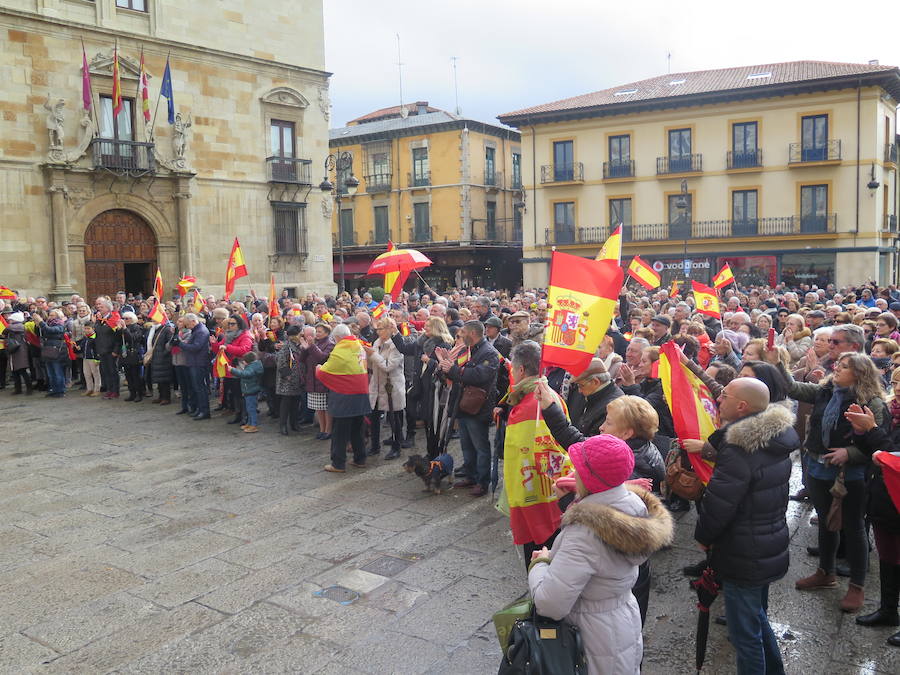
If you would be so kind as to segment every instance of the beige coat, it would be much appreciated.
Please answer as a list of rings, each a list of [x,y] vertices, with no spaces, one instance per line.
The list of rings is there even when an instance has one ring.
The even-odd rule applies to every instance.
[[[373,345],[372,352],[368,357],[368,363],[371,369],[369,380],[369,396],[372,409],[386,412],[392,410],[396,412],[405,409],[405,396],[404,357],[390,339],[384,343],[379,337]],[[390,405],[386,386],[389,382],[392,388]]]

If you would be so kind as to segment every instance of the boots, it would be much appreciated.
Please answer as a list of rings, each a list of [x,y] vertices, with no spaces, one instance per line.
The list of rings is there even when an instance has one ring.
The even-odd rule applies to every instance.
[[[859,586],[851,582],[848,585],[847,593],[840,603],[840,608],[842,612],[853,613],[858,612],[862,607],[864,603],[864,590],[862,586]]]
[[[289,435],[288,426],[288,421],[285,415],[282,415],[279,420],[279,426],[281,435],[287,436]]]
[[[900,590],[897,585],[897,567],[881,559],[879,565],[880,584],[881,592],[879,609],[869,614],[857,617],[856,624],[869,627],[876,626],[900,626],[900,615],[898,615],[898,598],[900,598]]]
[[[415,430],[412,431],[408,431],[405,439],[401,442],[401,448],[408,449],[414,447],[415,441]]]
[[[822,588],[834,588],[837,586],[835,573],[827,574],[819,567],[814,574],[796,581],[794,586],[798,590],[814,590]]]

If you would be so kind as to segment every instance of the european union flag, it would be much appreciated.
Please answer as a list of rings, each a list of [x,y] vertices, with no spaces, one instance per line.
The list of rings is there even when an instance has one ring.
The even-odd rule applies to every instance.
[[[170,125],[173,125],[175,121],[175,111],[170,68],[168,57],[161,85],[160,93],[167,99],[168,114],[167,118]]]

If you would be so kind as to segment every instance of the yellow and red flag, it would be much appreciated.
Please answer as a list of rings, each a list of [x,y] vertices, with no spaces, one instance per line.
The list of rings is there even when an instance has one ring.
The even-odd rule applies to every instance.
[[[729,264],[726,262],[720,271],[715,276],[713,279],[713,284],[715,289],[720,289],[729,284],[734,283],[735,279]]]
[[[696,281],[692,281],[692,287],[695,303],[696,311],[715,318],[721,319],[719,303],[715,289],[709,287]]]
[[[661,381],[665,398],[672,414],[676,434],[679,439],[687,439],[706,440],[718,427],[718,411],[711,392],[680,360],[679,347],[673,342],[668,342],[661,347],[658,363],[658,376]],[[699,453],[688,453],[693,469],[704,484],[708,483],[713,471],[714,464],[703,459]]]
[[[409,323],[403,321],[398,328],[400,334],[405,337],[410,335]]]
[[[661,279],[660,275],[648,264],[639,257],[635,255],[629,265],[627,271],[628,275],[639,283],[648,290],[652,290],[660,286]]]
[[[195,288],[194,293],[192,307],[192,311],[195,313],[199,313],[203,308],[204,304],[199,292]]]
[[[681,282],[678,279],[673,280],[671,288],[669,292],[669,297],[672,298],[676,297],[679,293],[679,286]]]
[[[553,486],[557,479],[572,472],[573,468],[566,452],[554,439],[543,418],[538,404],[532,392],[526,394],[519,403],[511,409],[506,425],[504,448],[504,483],[509,509],[510,525],[516,545],[532,542],[544,542],[559,529],[562,515]],[[554,392],[555,399],[566,410],[562,399]]]
[[[368,396],[368,377],[366,367],[366,355],[358,338],[354,336],[348,336],[338,341],[325,363],[316,367],[316,375],[320,382],[334,392],[346,395],[363,395]]]
[[[225,290],[224,297],[227,300],[233,292],[236,284],[237,279],[248,275],[243,256],[237,237],[235,237],[232,249],[229,258],[226,270]]]
[[[896,509],[900,512],[900,457],[895,456],[888,452],[881,452],[877,457],[877,462],[882,467],[883,480],[889,495]]]
[[[220,350],[215,360],[213,369],[216,378],[221,378],[227,377],[229,365],[229,360],[224,350]]]
[[[270,278],[268,302],[267,313],[269,317],[274,316],[281,316],[278,310],[277,299],[275,296],[275,285],[274,274],[270,274]]]
[[[183,276],[177,284],[179,294],[182,298],[186,295],[187,291],[194,287],[196,284],[196,278],[192,276]]]
[[[163,283],[160,270],[158,267],[156,274],[153,291],[155,296],[159,301],[163,300]]]
[[[0,314],[0,335],[8,326],[9,325],[7,320],[3,314]]]
[[[151,119],[148,82],[147,74],[145,68],[144,55],[142,46],[140,61],[140,68],[138,84],[138,97],[140,101],[141,108],[145,123],[149,123]]]
[[[113,113],[114,117],[119,115],[123,109],[123,103],[118,52],[117,45],[114,48],[112,95],[112,99]]]
[[[596,256],[596,260],[615,260],[618,265],[621,265],[622,241],[622,226],[620,223],[610,235]]]
[[[148,314],[148,318],[155,323],[164,324],[168,321],[167,315],[165,313],[162,305],[158,299]]]
[[[588,366],[607,331],[613,316],[618,295],[622,287],[624,273],[615,260],[591,260],[557,251],[553,251],[551,261],[550,280],[548,292],[548,306],[550,310],[550,322],[545,334],[542,352],[542,367],[558,366],[577,376]]]
[[[0,286],[0,300],[13,300],[17,299],[17,294],[9,288],[4,286]]]
[[[375,320],[379,319],[384,315],[386,311],[386,307],[383,302],[378,303],[372,310],[372,315]]]

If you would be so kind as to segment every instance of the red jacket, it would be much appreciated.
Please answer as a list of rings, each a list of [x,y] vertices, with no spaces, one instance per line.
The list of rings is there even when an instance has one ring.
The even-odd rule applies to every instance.
[[[225,338],[223,334],[217,342],[215,346],[215,352],[218,353],[219,348],[223,345],[225,345],[225,351],[230,360],[230,364],[233,366],[237,365],[236,360],[254,348],[254,342],[251,334],[249,330],[243,330],[230,344],[225,344]],[[229,378],[233,377],[229,371],[226,376]]]

